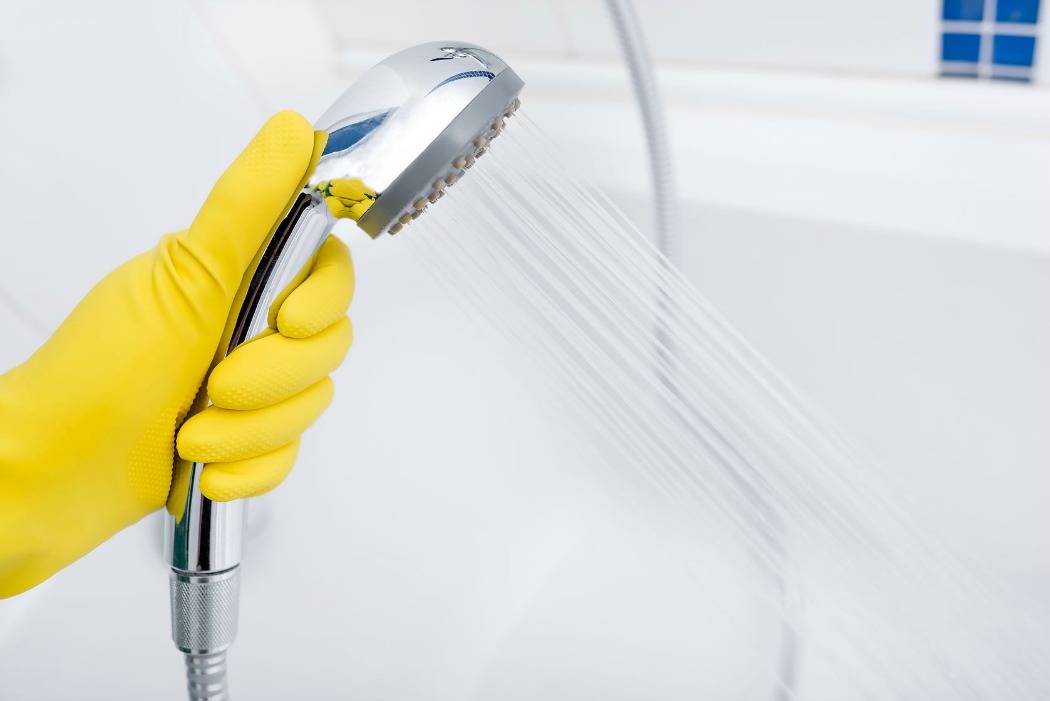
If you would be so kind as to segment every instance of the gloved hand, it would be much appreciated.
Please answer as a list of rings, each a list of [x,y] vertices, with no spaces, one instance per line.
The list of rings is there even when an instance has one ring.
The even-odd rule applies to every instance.
[[[354,287],[349,249],[333,236],[325,243],[308,278],[282,302],[274,329],[241,346],[215,367],[206,384],[213,405],[181,425],[216,357],[231,308],[239,302],[244,274],[303,186],[320,155],[326,138],[295,113],[283,111],[272,118],[219,180],[188,230],[163,237],[157,247],[121,265],[95,286],[45,344],[29,360],[0,377],[0,597],[15,595],[39,583],[126,527],[165,504],[177,459],[210,463],[201,476],[203,494],[218,501],[254,496],[275,487],[290,471],[302,433],[328,405],[333,394],[329,373],[339,365],[351,342],[351,325],[345,315]]]

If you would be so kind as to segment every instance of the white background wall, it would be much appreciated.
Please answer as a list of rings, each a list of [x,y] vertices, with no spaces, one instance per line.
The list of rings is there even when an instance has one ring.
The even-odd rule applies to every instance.
[[[653,53],[661,62],[833,72],[856,72],[907,77],[929,77],[938,72],[940,3],[936,0],[708,0],[646,0],[637,4],[651,37]],[[497,14],[490,3],[459,0],[444,3],[436,13],[432,3],[408,1],[380,3],[367,14],[376,27],[363,39],[352,21],[335,27],[336,34],[347,47],[401,42],[405,37],[428,32],[436,36],[457,36],[483,30],[489,41],[514,50],[613,60],[619,55],[614,36],[608,32],[599,0],[555,0],[501,3]],[[345,4],[339,0],[323,0],[320,4],[327,16],[335,16]]]

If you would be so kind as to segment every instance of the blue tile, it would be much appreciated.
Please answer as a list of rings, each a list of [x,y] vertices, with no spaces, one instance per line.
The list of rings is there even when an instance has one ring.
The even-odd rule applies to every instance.
[[[979,55],[981,38],[979,34],[943,33],[942,38],[942,61],[964,61],[977,62]]]
[[[1032,66],[1035,52],[1035,37],[995,35],[993,46],[993,63],[1002,65],[1021,66]]]
[[[983,17],[984,0],[944,0],[943,7],[943,20],[949,20],[980,21]]]
[[[996,11],[996,21],[1001,22],[1012,22],[1034,24],[1038,21],[1039,0],[997,0]]]

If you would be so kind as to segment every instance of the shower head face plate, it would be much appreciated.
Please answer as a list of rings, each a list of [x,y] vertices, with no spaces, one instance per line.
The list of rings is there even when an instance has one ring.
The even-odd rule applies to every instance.
[[[337,217],[342,211],[373,238],[383,233],[395,233],[418,216],[485,153],[488,143],[502,131],[505,119],[516,111],[523,82],[499,57],[484,48],[460,42],[434,42],[406,49],[377,64],[352,85],[314,125],[329,134],[328,144],[307,186],[324,199]],[[351,199],[338,200],[339,193],[351,193]]]

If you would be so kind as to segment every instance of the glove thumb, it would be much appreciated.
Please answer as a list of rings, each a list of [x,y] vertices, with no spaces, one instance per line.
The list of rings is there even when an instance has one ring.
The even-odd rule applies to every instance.
[[[272,116],[216,183],[189,229],[178,236],[178,246],[231,299],[239,288],[243,275],[269,235],[275,228],[305,183],[323,149],[326,137],[323,132],[315,132],[305,118],[293,111],[283,111]]]

